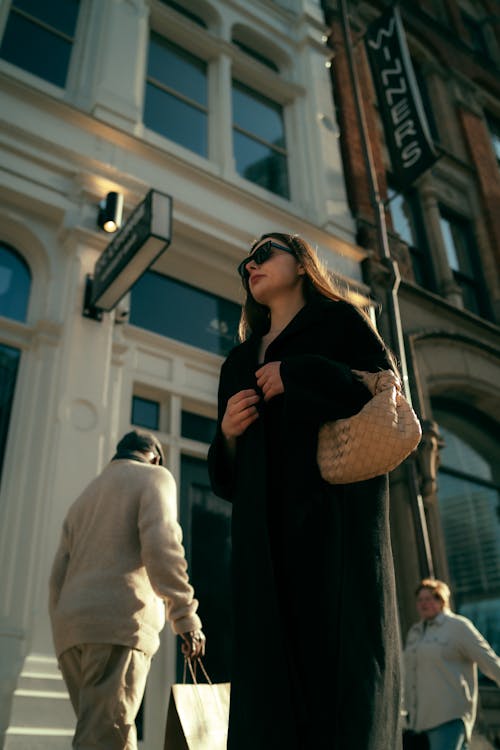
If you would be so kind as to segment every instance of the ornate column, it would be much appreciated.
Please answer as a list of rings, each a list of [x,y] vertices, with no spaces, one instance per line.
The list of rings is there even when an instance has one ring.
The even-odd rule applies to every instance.
[[[461,291],[455,280],[447,258],[447,254],[440,223],[440,215],[437,190],[428,176],[424,176],[420,184],[420,192],[429,242],[433,248],[433,258],[435,262],[438,287],[444,298],[457,307],[463,308],[463,301]]]
[[[422,423],[422,438],[417,451],[417,461],[419,470],[421,491],[422,494],[435,567],[435,576],[449,581],[448,565],[438,504],[438,471],[440,463],[440,451],[444,445],[444,441],[440,433],[438,424],[433,420],[425,419]]]

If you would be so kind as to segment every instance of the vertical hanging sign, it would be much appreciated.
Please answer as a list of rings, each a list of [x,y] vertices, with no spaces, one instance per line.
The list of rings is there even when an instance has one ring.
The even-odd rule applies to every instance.
[[[434,149],[407,45],[399,9],[396,5],[390,9],[368,27],[365,36],[365,43],[377,94],[387,145],[390,155],[394,180],[399,190],[403,190],[411,185],[417,177],[432,166],[438,157]]]

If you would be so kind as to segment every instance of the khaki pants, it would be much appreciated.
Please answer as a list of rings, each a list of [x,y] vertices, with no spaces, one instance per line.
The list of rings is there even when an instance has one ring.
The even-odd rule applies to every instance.
[[[137,741],[134,721],[141,703],[150,666],[151,658],[140,651],[119,645],[107,644],[82,644],[67,650],[59,657],[59,665],[68,689],[71,701],[77,717],[76,731],[73,740],[73,747],[79,750],[137,750]]]

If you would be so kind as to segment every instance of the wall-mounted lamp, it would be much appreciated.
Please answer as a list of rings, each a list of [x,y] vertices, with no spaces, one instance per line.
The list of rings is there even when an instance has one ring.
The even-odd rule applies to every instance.
[[[170,245],[172,229],[172,197],[151,188],[144,198],[131,212],[127,220],[105,248],[96,262],[92,274],[87,275],[83,309],[83,316],[101,321],[103,313],[115,309],[119,302],[143,274]]]
[[[99,204],[99,210],[97,220],[97,224],[100,228],[109,233],[114,233],[120,228],[122,220],[123,206],[123,194],[116,192],[109,192],[106,197]]]

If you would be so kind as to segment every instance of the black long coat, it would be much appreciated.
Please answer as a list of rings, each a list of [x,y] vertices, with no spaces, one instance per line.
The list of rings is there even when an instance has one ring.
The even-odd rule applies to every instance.
[[[395,750],[400,747],[398,718],[400,698],[399,641],[388,515],[388,484],[386,476],[350,485],[332,486],[321,480],[315,459],[318,427],[322,422],[353,415],[369,400],[368,391],[354,379],[349,368],[375,371],[389,367],[386,351],[361,315],[350,304],[321,299],[306,305],[268,347],[264,362],[280,361],[285,393],[261,405],[259,418],[237,441],[236,458],[227,460],[220,425],[229,397],[242,389],[256,387],[255,374],[260,340],[253,336],[232,351],[223,365],[219,387],[219,429],[209,452],[209,471],[215,493],[233,502],[232,529],[233,551],[234,647],[228,749],[237,750]]]

